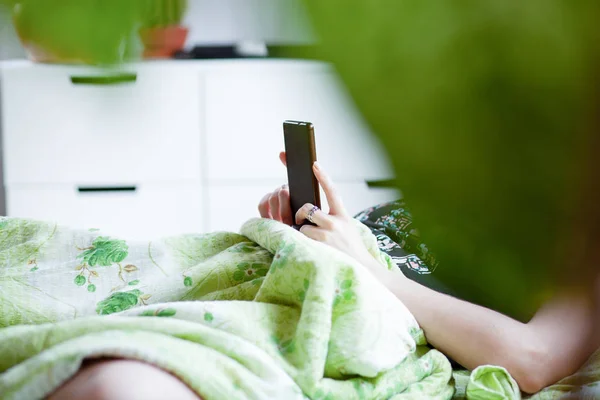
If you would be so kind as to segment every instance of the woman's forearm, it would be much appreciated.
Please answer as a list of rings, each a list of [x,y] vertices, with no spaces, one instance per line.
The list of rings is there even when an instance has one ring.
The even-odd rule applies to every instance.
[[[429,343],[438,348],[462,365],[469,369],[485,364],[504,365],[513,360],[507,360],[508,349],[504,348],[506,338],[513,342],[515,338],[520,338],[521,344],[531,341],[527,325],[514,320],[491,310],[436,292],[408,279],[396,279],[387,286],[408,307],[424,330]],[[526,352],[534,349],[521,349]],[[511,347],[519,344],[510,343]]]
[[[527,325],[485,308],[436,292],[398,274],[384,274],[377,277],[400,299],[413,314],[424,331],[429,343],[468,369],[473,369],[478,366],[488,364],[501,366],[507,369],[519,384],[522,390],[533,393],[546,384],[542,373],[548,352],[541,341],[537,340],[533,330]]]

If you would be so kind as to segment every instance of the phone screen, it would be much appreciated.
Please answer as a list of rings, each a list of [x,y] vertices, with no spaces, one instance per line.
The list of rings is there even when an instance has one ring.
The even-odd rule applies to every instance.
[[[288,180],[292,213],[294,218],[296,213],[304,204],[309,203],[320,207],[320,195],[318,182],[313,171],[313,165],[316,160],[316,152],[313,126],[310,122],[290,121],[284,121],[284,135],[286,155]]]

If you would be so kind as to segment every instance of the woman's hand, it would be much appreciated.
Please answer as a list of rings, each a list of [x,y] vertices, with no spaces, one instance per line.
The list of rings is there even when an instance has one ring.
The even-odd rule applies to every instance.
[[[300,228],[300,232],[312,239],[329,245],[349,255],[367,267],[373,264],[374,258],[370,255],[357,230],[352,217],[347,214],[341,198],[337,193],[330,178],[316,162],[313,167],[314,173],[326,196],[330,211],[327,213],[319,209],[312,212],[311,219],[316,226],[310,225],[304,225]],[[294,220],[298,226],[308,220],[314,206],[307,203],[297,212],[293,220],[290,203],[290,194],[288,189],[286,184],[263,197],[259,204],[260,217],[273,219],[291,226]],[[283,151],[280,155],[280,159],[285,166],[287,160]]]
[[[259,203],[258,208],[261,217],[278,221],[290,226],[293,224],[293,219],[290,202],[290,194],[287,185],[284,185],[279,187],[272,192],[266,194]],[[284,166],[286,165],[286,157],[285,152],[281,152],[279,156]]]
[[[354,258],[362,264],[368,267],[373,264],[374,259],[368,251],[356,227],[355,222],[352,217],[348,214],[344,206],[341,198],[336,191],[334,186],[329,176],[325,173],[317,162],[313,165],[313,170],[316,177],[324,191],[329,207],[329,214],[320,209],[316,209],[312,215],[312,222],[317,226],[311,225],[304,225],[300,228],[300,232],[312,239],[329,245],[349,255]],[[306,221],[313,208],[312,204],[307,203],[297,211],[295,218],[296,224],[300,225]]]

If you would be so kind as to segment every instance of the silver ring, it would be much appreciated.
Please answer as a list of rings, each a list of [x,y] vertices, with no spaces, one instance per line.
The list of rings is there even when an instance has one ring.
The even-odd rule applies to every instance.
[[[315,206],[313,206],[311,210],[308,212],[307,216],[307,220],[312,223],[314,224],[315,223],[313,219],[313,217],[316,211],[320,210],[319,207]]]

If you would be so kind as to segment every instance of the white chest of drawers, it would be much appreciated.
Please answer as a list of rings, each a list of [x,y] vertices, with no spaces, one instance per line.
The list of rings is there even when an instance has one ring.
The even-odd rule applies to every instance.
[[[317,62],[289,60],[229,60],[225,61],[168,61],[127,65],[117,81],[106,79],[106,72],[87,67],[38,65],[23,61],[0,63],[0,117],[3,145],[3,181],[6,197],[6,215],[57,220],[63,224],[84,228],[100,227],[115,234],[136,238],[145,238],[188,232],[204,232],[218,230],[237,230],[246,219],[257,215],[256,204],[263,194],[285,182],[285,170],[278,162],[278,152],[283,149],[282,123],[286,118],[314,122],[318,157],[336,182],[351,212],[397,197],[396,191],[369,188],[365,181],[390,179],[391,170],[383,151],[358,116],[334,74],[327,65]]]

